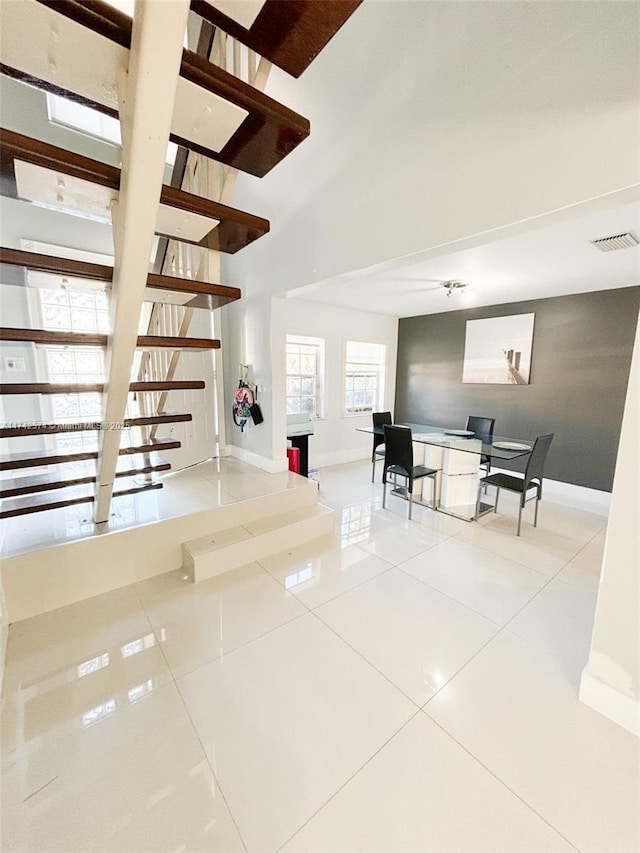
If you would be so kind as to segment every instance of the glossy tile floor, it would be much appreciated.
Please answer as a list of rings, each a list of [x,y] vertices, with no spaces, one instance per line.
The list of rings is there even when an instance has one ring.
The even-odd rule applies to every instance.
[[[394,497],[382,511],[380,485],[372,486],[367,462],[322,470],[320,500],[336,510],[336,534],[194,586],[184,582],[179,571],[11,626],[3,711],[2,841],[4,851],[366,851],[592,851],[628,853],[640,849],[638,801],[638,739],[577,701],[579,678],[587,657],[606,519],[543,502],[537,530],[525,523],[520,540],[515,535],[514,506],[501,497],[501,512],[472,525],[417,507],[411,524],[405,520],[406,504]]]

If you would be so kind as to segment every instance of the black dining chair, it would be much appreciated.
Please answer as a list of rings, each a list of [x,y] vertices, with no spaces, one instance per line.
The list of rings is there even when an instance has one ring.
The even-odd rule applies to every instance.
[[[472,431],[481,437],[486,436],[492,439],[494,430],[495,419],[491,418],[476,416],[467,416],[466,429]],[[489,476],[491,468],[491,457],[487,455],[481,455],[480,465],[485,467],[485,474]]]
[[[383,434],[373,434],[372,462],[372,482],[375,482],[375,466],[377,461],[383,459],[385,455],[384,438]],[[373,427],[382,427],[393,423],[391,412],[372,412]]]
[[[495,486],[497,490],[493,512],[497,512],[500,489],[504,489],[520,494],[517,535],[520,536],[522,512],[527,500],[527,491],[536,488],[535,499],[534,527],[537,526],[538,506],[542,493],[543,471],[547,453],[555,434],[548,434],[537,438],[531,451],[523,477],[516,476],[504,473],[497,473],[480,479],[479,484],[475,518],[478,518],[480,502],[480,493],[483,485]]]
[[[383,474],[383,497],[382,506],[386,509],[386,488],[388,484],[387,477],[389,473],[394,476],[391,484],[395,486],[397,477],[406,478],[406,498],[409,504],[408,513],[408,518],[411,519],[413,502],[412,498],[413,484],[416,479],[427,477],[433,477],[433,509],[436,510],[436,480],[437,470],[418,465],[413,466],[413,450],[411,429],[407,427],[383,425],[384,432],[385,452]]]

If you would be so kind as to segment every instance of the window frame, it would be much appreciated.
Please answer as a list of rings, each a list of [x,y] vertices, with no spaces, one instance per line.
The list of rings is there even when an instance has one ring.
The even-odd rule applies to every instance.
[[[298,414],[307,414],[303,412],[290,413],[288,403],[290,396],[287,391],[287,381],[290,377],[297,376],[301,377],[308,374],[290,374],[287,369],[286,359],[289,354],[289,345],[308,346],[317,348],[316,360],[315,389],[314,399],[315,403],[315,412],[310,415],[310,420],[323,420],[325,416],[325,358],[326,342],[324,338],[305,335],[291,334],[287,333],[285,343],[285,386],[286,414],[294,416]],[[308,396],[299,394],[300,398]]]
[[[383,410],[386,390],[387,364],[389,348],[387,342],[345,339],[343,351],[342,370],[342,394],[341,405],[343,418],[350,418],[368,416],[373,412]],[[347,402],[347,390],[348,378],[355,372],[347,368],[360,364],[364,368],[369,369],[369,376],[373,368],[376,378],[375,399],[371,406],[365,405],[348,407]],[[380,362],[358,362],[349,360],[349,344],[363,345],[380,348]]]

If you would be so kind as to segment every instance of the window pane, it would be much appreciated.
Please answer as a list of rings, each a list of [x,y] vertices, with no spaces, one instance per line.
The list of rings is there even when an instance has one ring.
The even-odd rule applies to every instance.
[[[300,377],[292,376],[288,376],[286,381],[287,383],[287,395],[290,396],[295,395],[299,395],[301,390],[301,381]]]
[[[71,329],[71,316],[68,308],[62,306],[46,304],[42,306],[43,320],[45,328],[62,329]]]
[[[301,362],[300,373],[308,375],[315,375],[316,371],[316,360],[315,355],[305,354],[301,356]]]
[[[97,326],[95,311],[75,308],[77,309],[72,309],[72,321],[74,330],[85,331],[95,331]]]
[[[46,353],[49,370],[58,374],[65,374],[74,372],[74,361],[72,352],[62,351],[56,351],[50,350]]]
[[[101,357],[99,353],[85,352],[87,353],[76,353],[76,368],[78,373],[101,373]]]
[[[48,304],[67,305],[68,301],[67,292],[63,290],[53,289],[41,289],[40,294],[41,304]]]
[[[313,414],[315,409],[314,399],[309,397],[300,397],[300,409],[301,413],[309,414]]]
[[[89,308],[93,309],[95,304],[93,294],[81,291],[69,291],[69,303],[72,307]]]
[[[316,386],[315,377],[303,377],[300,381],[300,394],[313,397],[315,394]]]
[[[52,397],[52,411],[54,420],[73,419],[79,417],[79,404],[77,395],[56,395]]]
[[[300,397],[292,397],[287,399],[288,414],[300,414]]]
[[[287,353],[287,366],[286,368],[287,374],[300,372],[300,362],[299,355],[295,353]]]

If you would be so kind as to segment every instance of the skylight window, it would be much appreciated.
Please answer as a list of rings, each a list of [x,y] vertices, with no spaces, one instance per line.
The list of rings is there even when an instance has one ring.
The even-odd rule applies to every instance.
[[[51,93],[47,93],[47,104],[49,121],[83,133],[90,136],[121,146],[121,133],[119,120],[91,108]],[[169,141],[165,161],[169,165],[174,166],[177,151],[177,146]]]

